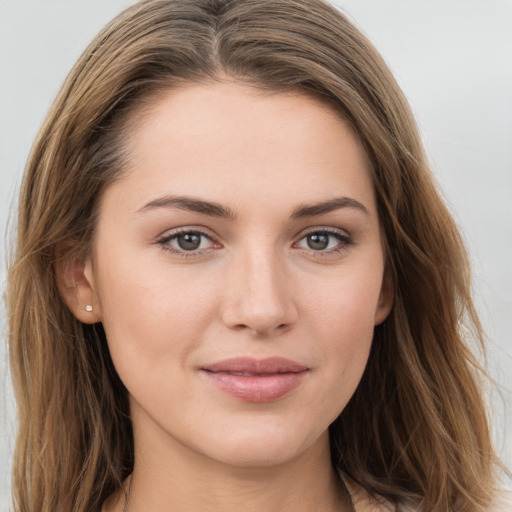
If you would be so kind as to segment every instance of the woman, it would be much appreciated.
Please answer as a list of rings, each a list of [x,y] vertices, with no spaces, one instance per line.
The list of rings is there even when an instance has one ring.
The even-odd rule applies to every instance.
[[[462,324],[481,342],[482,335],[469,292],[467,259],[458,233],[434,186],[410,110],[388,69],[368,41],[340,14],[321,1],[275,0],[145,0],[126,10],[99,34],[72,70],[41,131],[28,164],[20,200],[17,255],[10,269],[8,295],[11,361],[20,421],[14,468],[14,500],[18,511],[257,510],[373,510],[472,511],[495,510],[496,465],[480,390],[480,369],[462,339]]]

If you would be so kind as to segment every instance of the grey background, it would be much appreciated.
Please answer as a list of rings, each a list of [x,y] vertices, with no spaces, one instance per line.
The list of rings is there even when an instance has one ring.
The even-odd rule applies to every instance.
[[[411,103],[417,118],[432,165],[452,211],[459,224],[471,253],[475,294],[480,315],[488,335],[488,368],[495,382],[488,394],[496,446],[505,463],[512,468],[511,416],[512,396],[512,34],[512,0],[340,0],[334,3],[341,7],[372,40],[390,65]],[[28,152],[40,124],[68,70],[93,36],[113,16],[132,1],[122,0],[0,0],[0,234],[0,288],[4,289],[8,221],[12,216],[17,189]],[[7,366],[5,313],[2,306],[0,317],[0,511],[9,510],[9,470],[13,444],[15,413]]]

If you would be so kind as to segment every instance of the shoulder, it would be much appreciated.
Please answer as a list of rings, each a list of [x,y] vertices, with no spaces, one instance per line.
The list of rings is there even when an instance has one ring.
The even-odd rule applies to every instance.
[[[499,490],[496,494],[491,506],[489,508],[489,512],[512,512],[512,490]]]
[[[373,497],[363,488],[342,472],[340,471],[340,476],[344,484],[350,495],[355,512],[399,512],[395,505],[381,497]]]
[[[340,471],[340,476],[346,487],[351,497],[355,512],[419,512],[419,507],[414,505],[397,505],[381,497],[373,497],[362,487]],[[512,491],[506,490],[502,490],[497,492],[492,503],[488,508],[488,512],[512,512]]]

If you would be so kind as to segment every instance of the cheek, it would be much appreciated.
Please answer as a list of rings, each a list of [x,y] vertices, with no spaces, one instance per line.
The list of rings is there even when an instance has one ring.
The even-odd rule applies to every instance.
[[[329,370],[338,403],[346,404],[357,386],[366,366],[373,339],[375,313],[380,293],[380,277],[378,273],[374,275],[369,272],[359,274],[355,272],[330,283],[329,287],[317,288],[315,293],[309,294],[308,305],[303,314],[308,320],[310,335],[316,342],[316,347],[321,363]],[[344,383],[340,387],[337,383]]]
[[[309,317],[316,327],[321,338],[333,339],[334,344],[341,336],[343,344],[351,345],[353,343],[357,344],[357,340],[372,337],[377,307],[379,301],[382,279],[382,274],[378,268],[373,271],[368,266],[342,273],[330,278],[316,286],[307,293],[304,291],[299,294],[306,298],[303,307],[303,315]]]
[[[143,265],[127,258],[117,259],[117,265],[110,265],[106,262],[100,267],[98,287],[103,317],[103,322],[112,358],[118,372],[123,380],[130,379],[132,375],[151,375],[155,370],[155,364],[163,365],[170,371],[182,365],[188,354],[195,348],[211,321],[216,305],[214,286],[192,270],[178,273],[171,270],[169,266],[164,266],[146,261]]]

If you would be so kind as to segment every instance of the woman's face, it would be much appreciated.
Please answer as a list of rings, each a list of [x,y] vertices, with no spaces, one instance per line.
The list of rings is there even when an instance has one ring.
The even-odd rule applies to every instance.
[[[80,313],[85,320],[103,322],[115,367],[129,392],[136,445],[159,451],[179,449],[232,465],[272,465],[294,458],[327,438],[327,427],[341,412],[356,389],[366,364],[375,325],[383,321],[391,308],[392,294],[388,283],[383,287],[384,258],[376,201],[363,148],[341,117],[318,100],[295,94],[263,93],[237,83],[216,83],[173,89],[150,105],[149,109],[130,124],[127,146],[130,157],[128,172],[106,190],[100,206],[94,253],[83,272],[91,289],[93,312]]]

